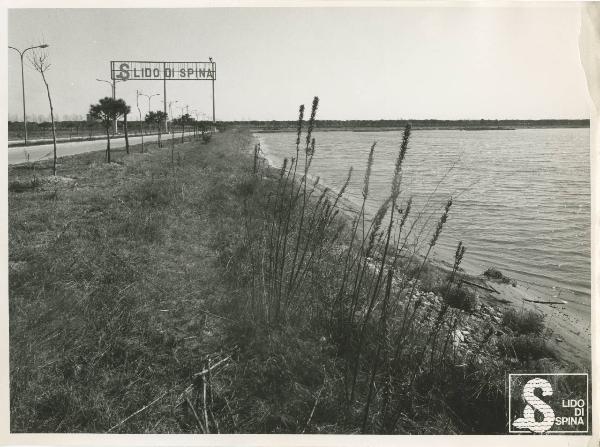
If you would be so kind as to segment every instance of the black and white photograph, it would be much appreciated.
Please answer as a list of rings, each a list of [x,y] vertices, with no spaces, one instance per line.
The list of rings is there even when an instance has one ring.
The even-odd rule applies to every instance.
[[[283,445],[299,443],[308,435],[397,435],[400,443],[408,435],[504,435],[520,442],[565,439],[573,445],[593,445],[592,370],[594,271],[594,194],[600,93],[600,2],[391,2],[372,5],[357,2],[182,4],[132,2],[38,4],[12,1],[4,4],[5,93],[2,110],[7,121],[2,284],[6,376],[2,443],[17,444],[23,435],[74,434],[135,435],[192,435],[195,443],[221,435],[296,435]]]

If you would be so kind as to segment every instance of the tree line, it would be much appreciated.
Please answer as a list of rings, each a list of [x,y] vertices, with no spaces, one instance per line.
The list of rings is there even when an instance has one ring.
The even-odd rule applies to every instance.
[[[498,120],[492,119],[449,120],[427,119],[382,119],[380,120],[315,120],[315,128],[393,128],[402,129],[410,122],[413,128],[486,129],[561,127],[589,127],[590,123],[589,119],[548,119],[532,120],[502,119]],[[234,127],[248,127],[268,129],[295,129],[296,121],[282,120],[249,120],[247,121],[220,121],[219,125]]]
[[[105,131],[107,140],[106,155],[106,162],[111,163],[110,143],[111,139],[111,130],[113,123],[123,117],[123,127],[125,139],[125,146],[127,154],[130,154],[128,123],[128,116],[131,111],[131,107],[122,99],[114,99],[110,97],[105,97],[100,99],[98,103],[90,105],[89,113],[89,117],[100,122]],[[162,111],[159,110],[155,111],[150,111],[145,115],[144,122],[150,126],[150,128],[155,129],[158,136],[158,144],[159,148],[163,147],[162,140],[163,129],[168,119],[168,115]],[[204,134],[206,127],[204,122],[198,122],[187,113],[178,118],[171,120],[170,130],[173,135],[175,125],[181,129],[181,141],[183,144],[186,126],[187,125],[188,129],[193,126],[195,132],[199,130]],[[140,128],[140,133],[142,138],[141,145],[141,151],[144,151],[143,131],[142,127],[143,123],[138,121]]]

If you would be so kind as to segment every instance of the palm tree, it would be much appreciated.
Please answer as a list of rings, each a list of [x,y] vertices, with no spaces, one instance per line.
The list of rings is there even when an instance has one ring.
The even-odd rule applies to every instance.
[[[150,111],[145,118],[145,122],[151,124],[156,124],[158,133],[158,146],[162,148],[161,133],[161,126],[163,122],[167,119],[167,115],[162,111],[158,111],[154,112]]]
[[[101,121],[105,129],[107,137],[107,147],[106,152],[107,156],[106,158],[108,163],[111,163],[110,152],[110,131],[112,122],[124,114],[129,112],[129,105],[128,107],[123,99],[114,99],[109,97],[105,97],[99,100],[99,103],[90,105],[89,116],[100,121]],[[127,138],[125,143],[128,143]]]

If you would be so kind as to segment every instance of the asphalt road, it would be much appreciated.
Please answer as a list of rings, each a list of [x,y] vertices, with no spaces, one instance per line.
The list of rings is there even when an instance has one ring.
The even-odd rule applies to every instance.
[[[8,148],[8,164],[13,165],[28,162],[33,162],[52,158],[53,150],[53,144],[45,144],[43,145],[20,147],[14,147]],[[106,147],[106,139],[101,140],[72,142],[61,142],[57,143],[57,157],[61,157],[95,151],[104,150]],[[119,138],[117,139],[111,139],[111,149],[116,148],[121,148],[125,146],[125,138]],[[130,146],[141,143],[141,137],[129,137]],[[144,137],[144,142],[152,142],[157,140],[157,135],[148,135]],[[162,135],[163,140],[170,138],[170,135]],[[176,133],[174,138],[181,137],[181,133]],[[186,132],[186,136],[192,134]]]

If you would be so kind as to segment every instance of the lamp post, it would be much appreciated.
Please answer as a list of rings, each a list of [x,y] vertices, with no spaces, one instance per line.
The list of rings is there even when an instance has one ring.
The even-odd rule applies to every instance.
[[[140,123],[141,146],[141,151],[143,154],[144,148],[144,139],[143,126],[142,121],[141,110],[139,106],[139,97],[141,94],[137,89],[136,91],[136,106],[138,110]]]
[[[145,94],[141,93],[139,94],[142,96],[144,96],[148,98],[148,112],[152,111],[151,110],[151,98],[154,96],[160,96],[160,94],[159,93],[150,95]]]
[[[112,98],[114,101],[116,98],[116,82],[120,82],[119,81],[115,79],[111,81],[100,79],[95,79],[100,82],[104,82],[109,84],[111,86]],[[114,121],[113,134],[117,134],[118,132],[117,124],[117,120],[115,119]]]
[[[151,109],[151,98],[154,96],[160,96],[160,94],[154,94],[150,95],[144,94],[140,92],[140,96],[145,96],[148,100],[148,113],[150,113]],[[163,147],[161,146],[159,145],[159,147]],[[160,132],[160,127],[159,130]],[[159,134],[160,136],[160,133]],[[160,144],[160,141],[159,142]]]
[[[23,108],[24,130],[24,143],[26,147],[28,143],[27,128],[26,110],[25,99],[24,74],[24,64],[23,60],[25,52],[32,49],[39,48],[46,48],[50,46],[46,44],[41,44],[41,45],[29,47],[22,51],[12,46],[8,46],[9,48],[14,50],[18,52],[20,56],[21,67],[22,83],[22,100]]]

